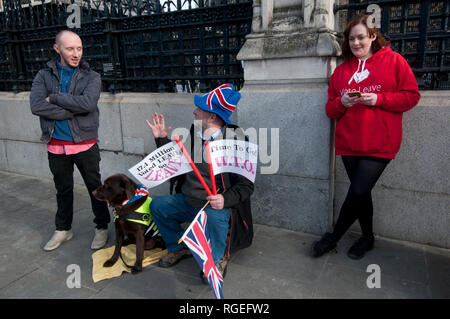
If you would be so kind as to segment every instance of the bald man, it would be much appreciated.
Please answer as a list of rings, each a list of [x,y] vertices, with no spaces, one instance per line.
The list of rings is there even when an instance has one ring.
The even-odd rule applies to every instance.
[[[88,190],[94,215],[95,236],[90,248],[95,249],[101,248],[106,244],[108,237],[108,224],[110,220],[109,212],[105,202],[100,202],[92,195],[92,191],[101,185],[101,179],[99,167],[100,155],[98,143],[99,110],[97,104],[100,96],[101,86],[101,80],[99,74],[90,69],[88,63],[82,60],[83,48],[81,39],[77,34],[68,30],[59,32],[56,36],[53,48],[59,56],[48,62],[46,68],[39,71],[33,82],[30,95],[30,106],[33,114],[39,116],[42,133],[41,140],[47,144],[47,148],[50,171],[52,172],[56,190],[57,206],[55,221],[56,229],[52,237],[43,248],[46,251],[52,251],[73,237],[72,227],[73,211],[73,172],[75,163],[80,173]]]

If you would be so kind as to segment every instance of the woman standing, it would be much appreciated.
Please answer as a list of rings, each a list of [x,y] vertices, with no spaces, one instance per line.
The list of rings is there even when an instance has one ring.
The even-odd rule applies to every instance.
[[[350,21],[344,32],[343,55],[345,62],[337,67],[330,79],[326,109],[326,113],[329,118],[337,120],[335,136],[335,145],[336,155],[341,155],[346,171],[351,183],[333,232],[324,234],[321,239],[312,245],[312,257],[319,257],[335,248],[339,240],[358,218],[363,235],[349,250],[347,255],[354,259],[360,259],[374,246],[373,223],[373,211],[371,191],[389,162],[394,158],[400,147],[402,134],[402,114],[416,105],[420,98],[416,80],[406,60],[399,54],[391,50],[389,43],[378,30],[370,27],[372,17],[367,15],[358,15]]]

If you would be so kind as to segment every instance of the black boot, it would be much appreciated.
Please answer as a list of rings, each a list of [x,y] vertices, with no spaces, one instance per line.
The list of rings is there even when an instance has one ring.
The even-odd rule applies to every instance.
[[[374,236],[362,236],[349,250],[347,253],[347,256],[352,259],[359,259],[363,258],[366,253],[367,252],[373,249],[374,245]]]
[[[312,257],[319,257],[332,250],[337,246],[337,241],[336,241],[331,233],[327,232],[322,237],[319,241],[314,242],[311,248],[311,253]]]

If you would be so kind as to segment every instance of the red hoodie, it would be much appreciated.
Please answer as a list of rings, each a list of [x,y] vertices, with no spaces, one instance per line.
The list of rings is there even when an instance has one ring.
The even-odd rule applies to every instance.
[[[417,82],[411,69],[404,58],[389,47],[381,49],[364,62],[355,57],[338,66],[335,70],[330,79],[326,109],[327,116],[332,119],[337,119],[335,142],[336,155],[351,155],[372,156],[393,159],[400,148],[402,135],[402,114],[416,105],[420,98]],[[348,108],[341,103],[341,98],[346,92],[358,90],[362,93],[377,93],[377,101],[375,106],[356,104]],[[357,83],[358,77],[353,76],[356,71],[370,72],[367,77]]]

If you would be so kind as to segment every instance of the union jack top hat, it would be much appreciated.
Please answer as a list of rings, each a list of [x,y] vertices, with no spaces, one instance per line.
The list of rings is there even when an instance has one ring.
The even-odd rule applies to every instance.
[[[232,113],[236,108],[237,104],[241,97],[240,93],[234,90],[234,86],[230,83],[221,85],[210,92],[202,96],[194,95],[194,102],[196,106],[205,111],[217,114],[219,116],[228,124],[230,124],[229,118]]]

